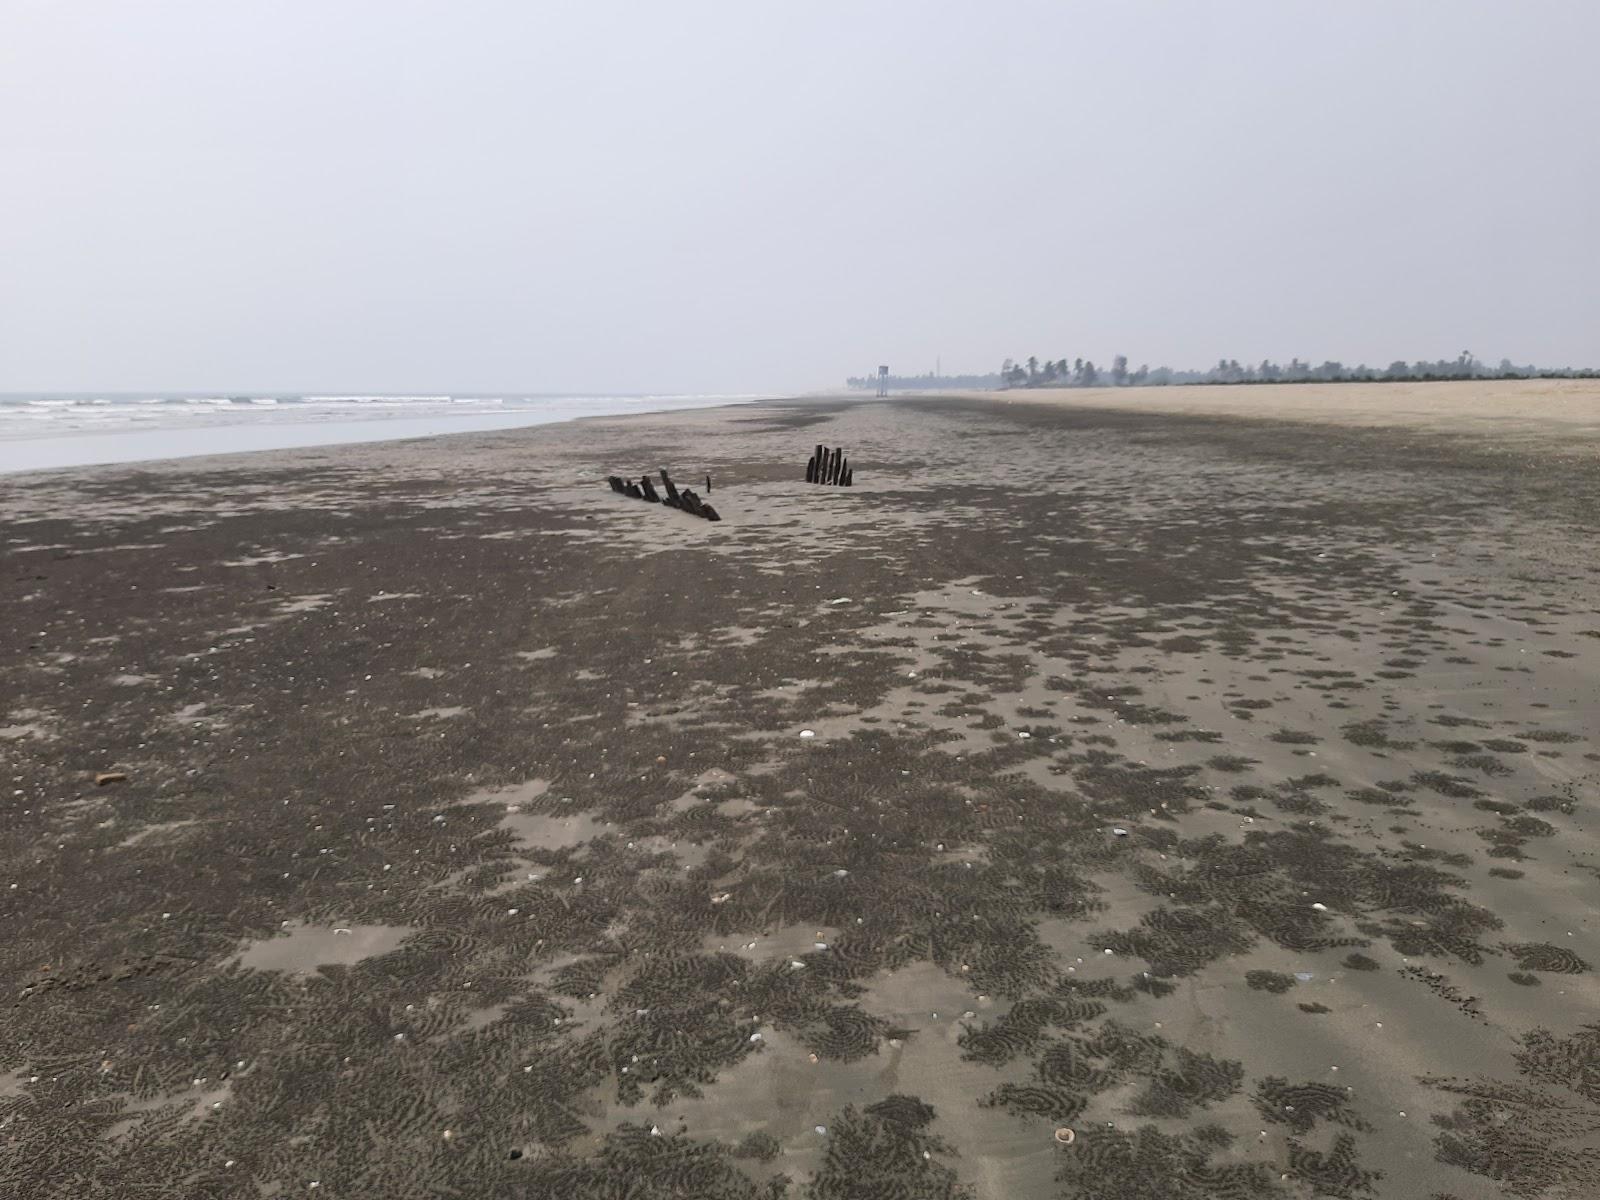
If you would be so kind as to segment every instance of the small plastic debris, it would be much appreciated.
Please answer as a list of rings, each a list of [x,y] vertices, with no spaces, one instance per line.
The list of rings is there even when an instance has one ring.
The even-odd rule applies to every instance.
[[[839,597],[832,599],[829,603],[832,605],[838,605],[852,602],[849,597]]]
[[[814,1127],[815,1131],[818,1135],[826,1135],[826,1127],[822,1125],[818,1125]]]
[[[1069,1127],[1058,1127],[1054,1132],[1053,1137],[1055,1142],[1060,1145],[1071,1145],[1075,1140],[1075,1131]]]
[[[658,1126],[652,1124],[650,1131],[650,1136],[661,1136],[662,1132]]]
[[[1317,911],[1328,911],[1327,906],[1319,901],[1311,905],[1312,908]]]
[[[806,965],[803,961],[797,960],[792,960],[790,964],[791,969],[804,969]]]
[[[814,738],[816,736],[814,731],[810,729],[802,729],[799,733],[799,737],[806,739]]]
[[[127,773],[118,771],[96,772],[94,778],[97,787],[115,783],[127,782]]]
[[[1112,833],[1118,837],[1125,837],[1129,836],[1129,831],[1122,827],[1112,827]]]
[[[725,892],[711,896],[711,903],[718,905],[724,904],[731,899],[731,893]]]
[[[835,877],[843,878],[849,874],[849,870],[840,868],[834,871]]]
[[[748,1041],[752,1043],[759,1043],[763,1041],[762,1035],[758,1032],[750,1034]]]
[[[1297,980],[1301,982],[1308,982],[1314,977],[1312,972],[1304,971],[1294,973]]]
[[[1031,739],[1031,733],[1024,731],[1019,731],[1017,736],[1021,739]]]
[[[810,1063],[815,1064],[819,1062],[819,1058],[817,1054],[813,1052],[808,1054],[808,1060]]]

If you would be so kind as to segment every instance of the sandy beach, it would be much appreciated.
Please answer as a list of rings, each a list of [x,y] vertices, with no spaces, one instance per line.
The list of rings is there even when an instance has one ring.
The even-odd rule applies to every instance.
[[[781,402],[468,435],[0,477],[0,765],[0,1195],[22,1197],[558,1197],[564,1200],[1426,1198],[1600,1197],[1600,836],[1600,384],[1234,387]],[[665,469],[697,490],[709,473],[718,524],[613,494],[604,477]],[[804,464],[815,443],[845,448],[856,486],[808,487]]]

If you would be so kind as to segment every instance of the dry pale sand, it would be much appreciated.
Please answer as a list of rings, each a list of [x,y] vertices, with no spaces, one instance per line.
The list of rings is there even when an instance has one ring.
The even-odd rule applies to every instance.
[[[1593,1197],[1600,1194],[1600,828],[1600,484],[1592,419],[1540,417],[1535,390],[1502,437],[1477,387],[1420,389],[1429,426],[1367,428],[1383,388],[1291,388],[1085,396],[799,402],[451,438],[1,480],[0,913],[0,1194],[32,1197],[271,1196],[886,1200]],[[712,473],[717,525],[613,494],[603,477],[664,466],[685,482]],[[857,487],[809,488],[802,467],[816,441],[847,447]],[[1266,403],[1303,406],[1292,421],[1243,414]],[[1310,403],[1343,406],[1341,419],[1307,422]]]
[[[1554,380],[1224,386],[1212,385],[1154,388],[1032,389],[969,395],[1006,403],[1030,403],[1135,412],[1298,421],[1351,427],[1396,428],[1486,439],[1507,450],[1525,443],[1564,453],[1600,453],[1600,379]]]

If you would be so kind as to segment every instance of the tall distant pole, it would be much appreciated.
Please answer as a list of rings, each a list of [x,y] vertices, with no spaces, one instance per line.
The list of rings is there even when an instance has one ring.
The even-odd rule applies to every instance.
[[[887,396],[888,392],[887,380],[889,369],[887,365],[880,365],[878,368],[878,385],[877,396],[881,398]]]

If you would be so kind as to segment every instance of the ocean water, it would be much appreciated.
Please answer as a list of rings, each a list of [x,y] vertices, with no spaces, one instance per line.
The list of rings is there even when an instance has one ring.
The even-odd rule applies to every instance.
[[[594,416],[718,406],[752,400],[753,396],[695,395],[368,395],[246,393],[234,395],[155,393],[14,394],[0,394],[0,473],[153,460],[200,455],[387,440],[520,427]]]

